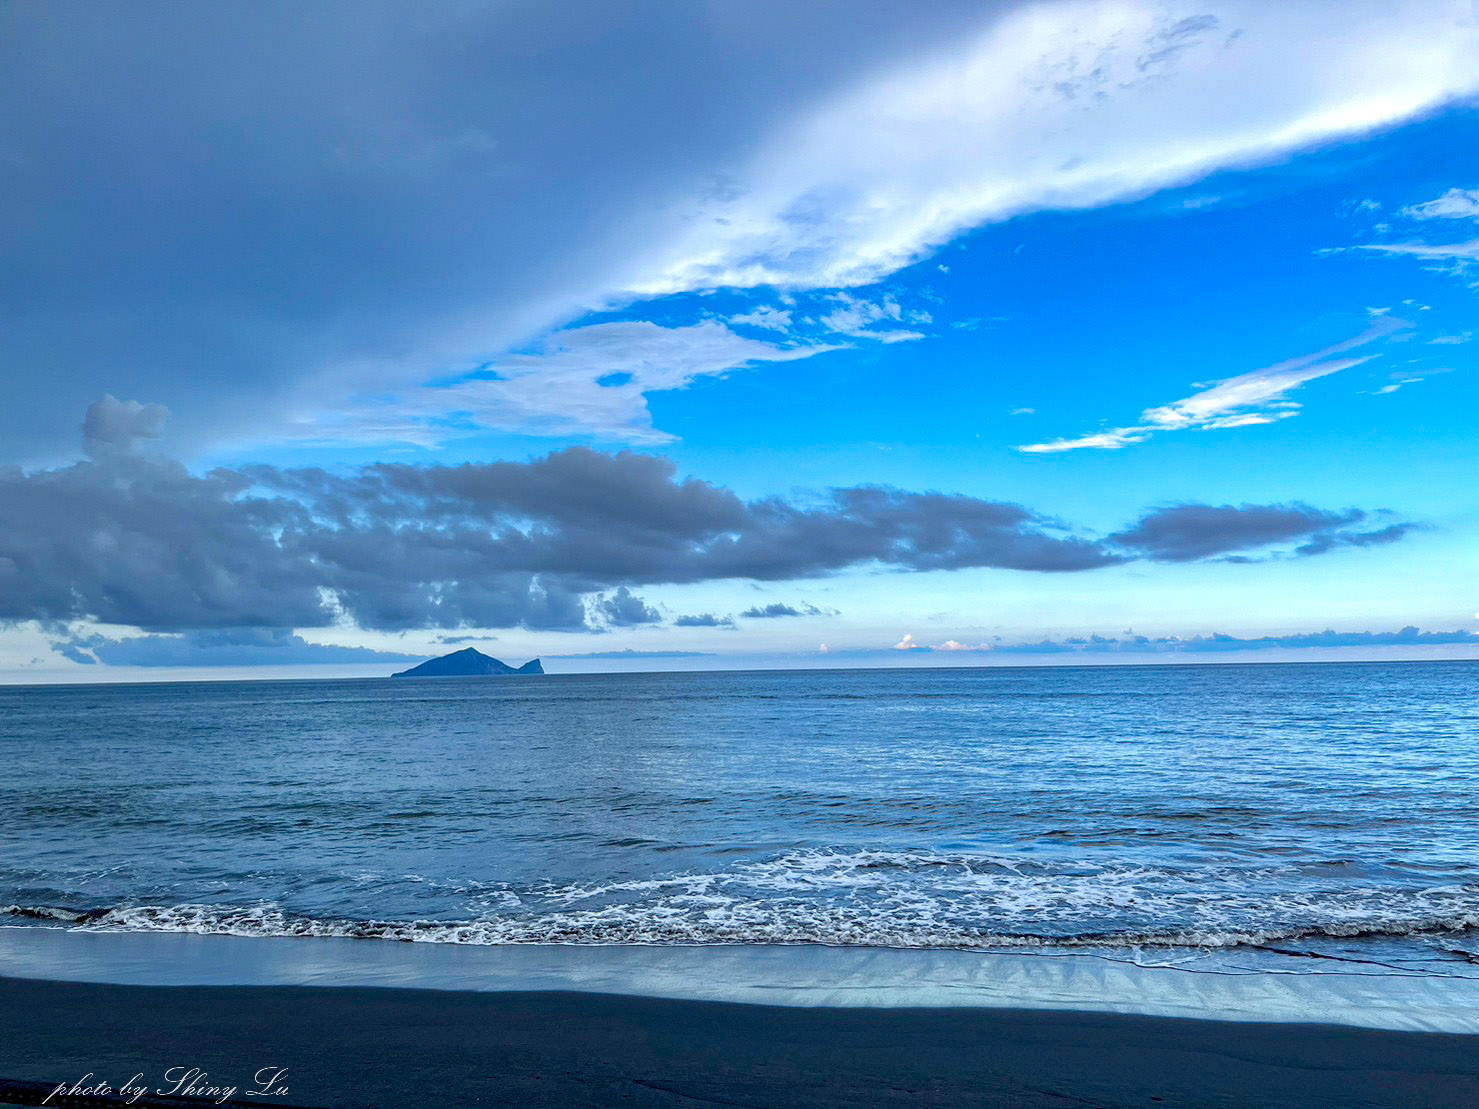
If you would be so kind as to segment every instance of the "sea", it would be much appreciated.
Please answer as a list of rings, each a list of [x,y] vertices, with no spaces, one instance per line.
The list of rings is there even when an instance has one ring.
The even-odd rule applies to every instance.
[[[1148,966],[1277,957],[1289,965],[1461,980],[1479,1002],[1479,662],[1386,663],[649,673],[472,679],[205,682],[0,688],[0,926],[83,933],[219,935],[250,938],[448,946],[677,949],[795,947],[1090,956]]]

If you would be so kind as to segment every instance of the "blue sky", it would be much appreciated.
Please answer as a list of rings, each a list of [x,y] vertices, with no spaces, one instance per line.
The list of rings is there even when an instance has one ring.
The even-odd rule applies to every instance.
[[[372,673],[465,643],[517,662],[538,653],[555,669],[1479,656],[1479,506],[1473,492],[1479,268],[1479,22],[1467,3],[1389,6],[1111,4],[942,5],[925,16],[897,5],[652,9],[633,17],[455,5],[433,20],[396,5],[367,5],[350,34],[343,13],[223,13],[154,6],[124,27],[13,10],[4,98],[33,108],[0,128],[8,175],[5,321],[17,339],[5,378],[0,512],[0,673],[17,682],[215,674]]]

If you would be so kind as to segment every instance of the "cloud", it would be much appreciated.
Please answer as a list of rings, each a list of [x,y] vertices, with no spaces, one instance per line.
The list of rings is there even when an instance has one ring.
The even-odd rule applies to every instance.
[[[1269,423],[1294,416],[1301,406],[1286,396],[1305,383],[1360,365],[1375,355],[1344,359],[1337,356],[1411,326],[1403,320],[1379,314],[1362,334],[1313,354],[1302,356],[1225,380],[1181,400],[1142,411],[1140,424],[1082,436],[1019,446],[1023,453],[1057,453],[1079,449],[1117,449],[1147,440],[1155,432],[1191,429],[1220,430]]]
[[[629,649],[551,655],[545,656],[554,659],[611,659],[634,658],[677,658],[712,657],[712,652],[677,650],[637,650]]]
[[[1401,209],[1400,215],[1419,220],[1442,219],[1479,219],[1479,189],[1462,189],[1451,188],[1439,198]]]
[[[1369,517],[1366,512],[1354,509],[1334,513],[1297,503],[1284,505],[1180,505],[1157,509],[1144,515],[1133,527],[1109,536],[1109,542],[1141,557],[1166,562],[1192,561],[1304,539],[1297,552],[1306,555],[1322,553],[1338,546],[1368,546],[1399,540],[1411,527],[1399,523],[1371,531],[1353,530]]]
[[[627,627],[661,622],[663,618],[660,612],[647,604],[625,586],[621,586],[611,595],[599,598],[595,601],[594,608],[599,617],[607,624],[614,627]]]
[[[926,338],[923,333],[899,325],[906,322],[920,324],[933,322],[929,312],[916,309],[906,311],[894,296],[884,296],[875,301],[853,295],[843,290],[828,298],[839,307],[820,316],[819,323],[828,330],[853,337],[877,340],[886,344]]]
[[[785,332],[792,326],[793,315],[792,311],[779,309],[771,306],[760,306],[750,312],[729,317],[728,324],[735,326],[746,326]]]
[[[1440,272],[1463,276],[1471,272],[1474,263],[1479,260],[1479,238],[1460,242],[1436,243],[1417,241],[1359,244],[1352,249],[1398,257],[1408,257],[1432,263],[1428,268]],[[1479,220],[1479,190],[1451,189],[1436,199],[1400,209],[1399,215],[1417,221],[1465,219]],[[1379,230],[1389,230],[1384,224]]]
[[[631,588],[722,580],[795,581],[862,567],[911,572],[992,568],[1047,573],[1081,572],[1140,558],[1181,561],[1302,537],[1309,544],[1355,544],[1362,512],[1329,513],[1303,506],[1175,506],[1156,510],[1107,540],[1086,537],[1024,506],[963,495],[869,486],[840,487],[808,497],[743,500],[731,491],[695,478],[680,478],[670,460],[626,451],[612,455],[579,446],[528,461],[452,465],[375,464],[341,472],[257,466],[195,474],[166,459],[123,453],[52,469],[0,468],[0,621],[96,622],[168,633],[249,627],[324,627],[347,623],[374,629],[523,627],[540,630],[589,630],[591,610],[610,624],[652,619],[654,612]],[[692,627],[719,618],[706,614],[675,621]],[[1385,532],[1395,539],[1407,525],[1393,524]]]
[[[310,440],[401,440],[427,446],[488,429],[547,435],[584,435],[634,442],[665,442],[672,437],[652,427],[646,394],[681,389],[700,378],[718,376],[761,363],[794,361],[838,349],[837,344],[780,345],[740,336],[723,324],[709,319],[690,326],[668,327],[645,321],[607,322],[566,330],[547,337],[534,351],[500,356],[460,381],[365,401],[304,424],[297,434]]]
[[[135,401],[121,401],[108,393],[87,408],[83,426],[84,448],[89,455],[96,456],[112,451],[128,451],[133,449],[137,440],[143,438],[156,438],[161,434],[169,414],[168,408],[156,403],[146,404]]]
[[[1139,428],[1118,428],[1107,431],[1089,434],[1075,438],[1064,438],[1019,446],[1018,450],[1025,453],[1059,453],[1080,449],[1102,449],[1111,450],[1142,442],[1148,437],[1148,430]]]
[[[126,13],[18,12],[6,21],[7,64],[0,66],[0,102],[28,106],[0,117],[0,154],[7,166],[0,235],[8,244],[0,325],[7,338],[7,373],[0,376],[0,440],[11,458],[32,458],[70,440],[76,413],[103,392],[168,399],[174,443],[188,445],[285,435],[358,397],[401,391],[504,352],[608,304],[654,244],[672,240],[777,120],[881,63],[932,48],[983,17],[970,9],[848,11],[759,0],[742,14],[700,6],[589,14],[575,28],[563,10],[452,4],[433,13],[399,0],[363,0],[346,16],[265,0],[256,21],[204,5],[143,4]]]
[[[659,273],[634,289],[648,295],[719,286],[846,287],[873,284],[971,228],[1033,210],[1094,207],[1196,179],[1220,167],[1259,161],[1336,137],[1363,133],[1435,107],[1479,87],[1472,61],[1479,33],[1464,3],[1436,2],[1394,10],[1367,3],[1346,10],[1338,29],[1318,7],[1233,3],[1216,15],[1183,16],[1156,4],[1034,3],[1010,9],[977,34],[936,53],[863,78],[782,129],[660,264]]]
[[[1205,635],[1152,637],[1141,635],[1104,636],[1096,634],[1022,642],[963,643],[952,639],[931,646],[915,642],[912,635],[905,635],[899,643],[887,648],[830,649],[829,653],[842,656],[887,658],[895,652],[978,654],[1013,656],[1125,655],[1129,656],[1211,654],[1242,651],[1402,647],[1464,646],[1479,645],[1479,633],[1464,630],[1444,631],[1423,631],[1412,625],[1396,631],[1366,631],[1340,632],[1332,630],[1245,638],[1219,633]]]
[[[1298,649],[1316,648],[1465,645],[1479,643],[1479,634],[1463,630],[1448,632],[1424,632],[1412,625],[1393,632],[1339,632],[1329,629],[1320,632],[1250,638],[1240,638],[1221,634],[1165,641],[1173,650],[1196,652],[1282,648]]]
[[[96,634],[54,642],[52,649],[75,662],[137,667],[276,666],[420,661],[424,656],[376,650],[363,647],[310,643],[288,629],[254,628],[231,628],[180,634],[114,638]]]
[[[1358,249],[1387,254],[1442,261],[1449,260],[1464,262],[1479,260],[1479,239],[1464,242],[1445,244],[1431,244],[1412,242],[1384,244],[1361,244]]]
[[[676,627],[706,627],[735,629],[735,623],[732,617],[721,617],[712,613],[704,613],[700,614],[679,615],[673,622]]]
[[[267,2],[254,22],[228,6],[12,7],[0,99],[27,107],[0,120],[8,189],[0,226],[8,251],[0,327],[7,337],[7,373],[0,376],[0,439],[11,458],[34,459],[65,441],[80,409],[103,392],[168,399],[173,440],[187,448],[305,434],[375,437],[442,442],[450,425],[582,429],[654,441],[631,386],[606,396],[558,357],[518,365],[504,383],[456,376],[630,298],[730,285],[833,289],[876,282],[968,230],[1031,211],[1093,208],[1410,119],[1475,90],[1476,35],[1468,4],[1452,0],[1345,4],[1337,21],[1321,5],[1226,3],[1213,19],[1146,1],[994,5],[657,5],[635,14],[595,8],[574,29],[561,6],[450,5],[438,10],[367,0],[343,20],[302,5]],[[374,399],[416,393],[408,419]]]
[[[740,613],[744,618],[763,619],[826,615],[836,615],[835,610],[826,610],[804,602],[798,606],[778,602],[760,606],[755,606]]]

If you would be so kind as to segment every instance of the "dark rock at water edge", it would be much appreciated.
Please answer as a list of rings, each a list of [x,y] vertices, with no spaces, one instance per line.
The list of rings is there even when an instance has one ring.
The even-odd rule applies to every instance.
[[[540,660],[536,658],[517,668],[469,647],[428,661],[407,670],[395,673],[391,677],[436,677],[528,675],[540,675],[544,673]]]

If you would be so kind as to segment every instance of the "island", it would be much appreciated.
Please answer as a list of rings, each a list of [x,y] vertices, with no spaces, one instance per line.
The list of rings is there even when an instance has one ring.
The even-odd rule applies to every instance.
[[[392,674],[394,678],[457,677],[475,677],[521,675],[544,675],[540,659],[536,658],[519,667],[514,667],[470,647],[428,661],[412,668]]]

